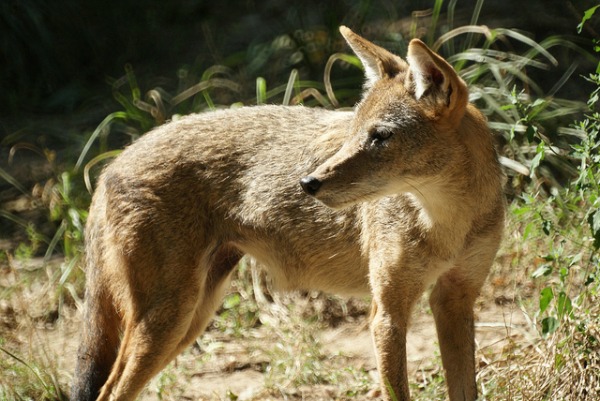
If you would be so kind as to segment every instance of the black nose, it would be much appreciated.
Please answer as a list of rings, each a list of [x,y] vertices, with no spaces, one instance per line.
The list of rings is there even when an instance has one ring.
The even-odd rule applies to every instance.
[[[322,182],[316,178],[311,176],[306,176],[308,177],[305,177],[300,180],[300,184],[304,191],[306,193],[312,196],[313,196],[317,193],[320,188],[322,184]]]

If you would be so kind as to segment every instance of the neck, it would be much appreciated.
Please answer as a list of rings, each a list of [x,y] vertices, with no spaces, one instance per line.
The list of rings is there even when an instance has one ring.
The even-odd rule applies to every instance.
[[[429,239],[435,243],[440,252],[453,252],[462,248],[467,237],[480,223],[484,216],[496,207],[494,203],[502,196],[498,193],[499,183],[492,177],[485,180],[475,174],[458,177],[446,177],[442,180],[436,180],[424,183],[416,189],[409,192],[406,196],[418,211],[418,218],[422,228]]]
[[[414,206],[418,208],[420,223],[428,230],[438,229],[446,227],[454,227],[470,223],[468,203],[464,191],[452,187],[445,183],[438,182],[425,185],[415,190],[409,192],[408,196]]]

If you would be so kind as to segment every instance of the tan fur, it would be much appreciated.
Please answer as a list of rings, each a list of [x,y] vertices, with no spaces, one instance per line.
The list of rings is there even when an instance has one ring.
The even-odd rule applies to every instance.
[[[391,400],[388,384],[399,400],[409,400],[405,340],[411,307],[430,284],[435,283],[430,300],[436,323],[451,401],[477,398],[475,381],[473,305],[491,265],[501,237],[504,215],[501,174],[489,131],[481,114],[468,103],[467,87],[448,64],[419,41],[410,42],[407,62],[342,27],[341,32],[366,67],[367,84],[364,97],[353,112],[336,112],[300,107],[260,106],[188,116],[155,129],[125,150],[102,174],[91,206],[86,232],[88,274],[85,321],[72,395],[74,400],[134,400],[145,384],[204,330],[218,306],[233,269],[244,253],[256,258],[280,287],[291,289],[315,289],[345,294],[371,294],[373,299],[372,330],[382,382],[382,399]]]

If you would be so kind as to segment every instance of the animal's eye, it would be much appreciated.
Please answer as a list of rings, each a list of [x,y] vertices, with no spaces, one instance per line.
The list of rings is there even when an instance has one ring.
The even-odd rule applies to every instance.
[[[377,142],[382,142],[390,138],[393,134],[393,130],[387,127],[376,127],[372,129],[371,130],[369,134],[369,135],[372,141]]]

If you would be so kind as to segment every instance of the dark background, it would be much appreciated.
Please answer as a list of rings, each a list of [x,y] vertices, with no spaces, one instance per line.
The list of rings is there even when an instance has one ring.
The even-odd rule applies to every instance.
[[[331,52],[345,49],[336,28],[341,24],[345,24],[377,41],[384,42],[391,37],[387,28],[410,20],[412,11],[431,9],[435,2],[422,0],[402,1],[373,0],[369,1],[323,0],[284,1],[280,0],[237,1],[176,0],[172,1],[130,0],[63,0],[55,1],[33,0],[3,0],[0,4],[0,81],[1,85],[0,114],[14,129],[16,120],[36,114],[68,114],[83,108],[106,107],[103,99],[111,97],[107,77],[117,78],[122,75],[126,64],[132,65],[140,79],[176,79],[178,70],[183,66],[200,71],[214,64],[225,64],[241,70],[249,77],[267,74],[274,55],[268,53],[264,44],[283,34],[289,34],[303,47],[301,32],[319,29],[329,33],[319,57],[308,57],[286,68],[300,67],[307,78],[321,80],[323,64]],[[548,0],[544,1],[486,0],[478,23],[494,27],[517,28],[529,33],[537,40],[556,34],[576,37],[576,29],[584,10],[594,5],[593,1]],[[455,26],[470,21],[476,1],[457,0]],[[447,8],[451,1],[445,1],[442,9]],[[260,55],[265,59],[262,63],[256,61]]]

